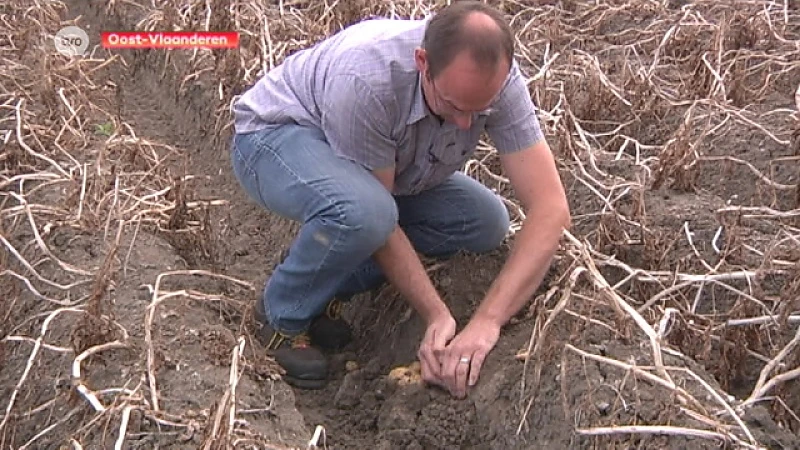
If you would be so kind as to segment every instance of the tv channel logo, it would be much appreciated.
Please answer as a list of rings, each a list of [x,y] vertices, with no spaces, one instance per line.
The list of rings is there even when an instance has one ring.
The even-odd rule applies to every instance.
[[[87,51],[89,44],[89,38],[87,34],[82,28],[75,26],[67,26],[58,31],[54,37],[54,42],[56,51],[65,56],[83,56]]]

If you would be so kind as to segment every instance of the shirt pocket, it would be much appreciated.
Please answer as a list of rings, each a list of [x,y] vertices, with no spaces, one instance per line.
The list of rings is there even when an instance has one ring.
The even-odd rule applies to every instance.
[[[469,140],[463,135],[466,133],[453,133],[451,136],[445,135],[433,146],[429,149],[428,156],[428,169],[422,182],[422,189],[428,189],[434,187],[444,181],[455,172],[461,169],[469,157],[472,155],[474,148],[469,146]]]
[[[473,155],[480,138],[481,134],[484,129],[487,117],[484,113],[480,113],[475,115],[473,123],[469,130],[452,130],[441,136],[437,143],[439,145],[433,145],[429,151],[431,163],[435,165],[450,169],[457,170]]]
[[[463,140],[457,139],[453,139],[441,143],[429,149],[429,161],[432,166],[445,166],[447,167],[456,166],[464,162],[469,152],[469,150],[464,144]]]
[[[433,133],[425,146],[427,151],[418,152],[416,164],[418,171],[418,176],[415,181],[413,192],[417,193],[434,187],[444,181],[457,171],[461,170],[469,158],[473,155],[481,134],[485,127],[487,114],[477,113],[469,130],[461,130],[453,127]]]

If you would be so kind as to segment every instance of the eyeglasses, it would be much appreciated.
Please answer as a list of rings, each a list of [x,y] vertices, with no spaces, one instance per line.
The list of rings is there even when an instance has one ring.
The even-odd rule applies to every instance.
[[[464,111],[458,108],[449,101],[443,98],[440,94],[435,82],[428,71],[426,76],[430,82],[435,100],[436,104],[438,105],[439,113],[442,114],[459,117],[464,116],[472,116],[471,112]]]
[[[448,115],[457,116],[468,116],[472,114],[472,113],[459,109],[448,100],[444,99],[440,94],[435,82],[431,78],[431,85],[433,89],[436,102],[440,107],[440,112]]]
[[[435,82],[428,72],[426,76],[430,82],[435,99],[435,103],[438,105],[439,113],[442,114],[459,117],[468,116],[472,116],[474,112],[461,110],[448,100],[441,96]],[[485,112],[490,112],[491,108],[476,112],[480,113]]]

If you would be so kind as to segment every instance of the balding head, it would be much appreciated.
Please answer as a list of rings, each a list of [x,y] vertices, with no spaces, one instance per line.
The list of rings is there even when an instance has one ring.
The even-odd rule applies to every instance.
[[[462,52],[466,51],[478,66],[487,71],[495,71],[502,61],[510,66],[514,51],[513,34],[501,12],[481,2],[475,1],[458,1],[444,8],[431,18],[424,37],[422,47],[426,51],[430,78],[434,78]]]

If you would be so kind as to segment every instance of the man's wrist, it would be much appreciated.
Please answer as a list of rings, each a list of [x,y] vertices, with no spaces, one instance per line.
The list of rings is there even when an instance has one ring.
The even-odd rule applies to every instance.
[[[451,316],[450,311],[442,300],[437,298],[437,299],[426,302],[424,308],[420,311],[419,311],[422,318],[428,325],[444,318]]]
[[[505,325],[506,321],[504,317],[488,309],[484,308],[479,308],[471,320],[477,324],[484,326],[490,326],[498,328],[502,328]]]

